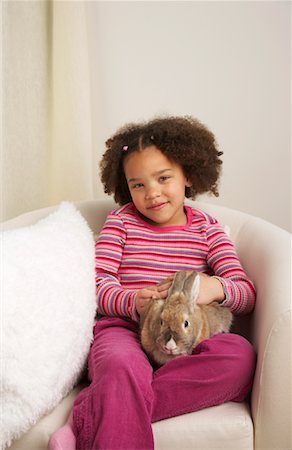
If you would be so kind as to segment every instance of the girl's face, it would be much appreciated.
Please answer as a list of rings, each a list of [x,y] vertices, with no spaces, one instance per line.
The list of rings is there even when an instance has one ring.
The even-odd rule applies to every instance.
[[[158,149],[154,146],[150,146],[143,150],[132,153],[125,159],[124,166],[124,170],[128,185],[134,205],[138,210],[150,224],[160,227],[186,225],[186,217],[184,209],[185,187],[190,187],[191,183],[186,178],[180,165],[170,160]]]

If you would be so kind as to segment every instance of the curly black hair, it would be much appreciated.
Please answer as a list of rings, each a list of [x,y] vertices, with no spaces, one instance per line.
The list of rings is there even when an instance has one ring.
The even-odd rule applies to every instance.
[[[210,192],[218,197],[218,181],[221,171],[222,162],[219,158],[223,153],[218,150],[214,135],[208,128],[196,119],[190,116],[176,117],[158,117],[148,122],[130,123],[121,128],[111,137],[106,142],[106,150],[100,163],[101,180],[104,186],[104,192],[108,194],[114,194],[114,199],[118,204],[123,205],[132,201],[131,196],[124,173],[123,164],[128,155],[154,145],[170,160],[180,165],[187,179],[191,181],[192,187],[186,187],[185,197],[194,199],[199,194]]]

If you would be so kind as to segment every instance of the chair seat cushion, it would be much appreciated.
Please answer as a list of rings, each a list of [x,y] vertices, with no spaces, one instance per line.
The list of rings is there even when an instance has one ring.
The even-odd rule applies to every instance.
[[[245,403],[238,403],[228,402],[228,403],[196,412],[157,422],[153,424],[154,437],[155,443],[155,450],[172,450],[170,449],[191,450],[200,449],[251,450],[253,449],[253,426],[248,405]],[[35,450],[43,450],[47,449],[48,442],[52,433],[65,424],[69,416],[74,400],[80,389],[84,388],[85,384],[79,384],[58,406],[48,415],[44,417],[20,439],[11,446],[8,450],[22,450],[26,449]]]
[[[253,449],[253,425],[248,404],[244,402],[242,403],[229,402],[224,404],[199,411],[154,423],[153,427],[155,442],[155,450],[167,450],[176,449],[185,450],[189,449],[208,450],[215,449],[234,450]]]

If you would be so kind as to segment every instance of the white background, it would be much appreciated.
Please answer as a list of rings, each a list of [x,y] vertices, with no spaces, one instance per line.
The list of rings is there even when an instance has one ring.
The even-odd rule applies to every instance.
[[[119,127],[130,121],[144,120],[160,114],[193,115],[202,121],[214,132],[223,155],[224,166],[219,198],[209,197],[203,199],[259,216],[286,229],[290,230],[291,190],[290,120],[291,32],[290,2],[284,1],[199,2],[195,1],[103,2],[87,2],[88,36],[93,96],[93,138],[97,151],[97,164],[104,150],[104,141]],[[103,197],[103,188],[98,181],[96,196]]]

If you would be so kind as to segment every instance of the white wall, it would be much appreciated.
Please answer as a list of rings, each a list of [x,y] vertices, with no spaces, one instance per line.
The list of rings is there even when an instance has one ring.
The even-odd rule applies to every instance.
[[[259,216],[286,229],[290,229],[291,166],[290,161],[290,93],[291,62],[290,47],[291,15],[289,1],[231,2],[183,2],[179,1],[149,2],[98,2],[88,2],[89,39],[92,63],[93,112],[95,118],[94,137],[99,158],[103,153],[105,139],[125,122],[146,119],[161,113],[196,116],[213,131],[224,154],[224,167],[219,200],[208,196],[208,200]],[[97,184],[97,195],[103,196],[102,186]]]
[[[50,78],[49,73],[49,36],[47,22],[49,6],[47,2],[23,2],[7,1],[1,3],[0,11],[1,31],[1,99],[1,125],[0,188],[1,192],[0,211],[0,220],[2,221],[27,211],[48,205],[48,167],[50,162],[49,153],[49,116],[48,111],[50,102],[49,93]]]

